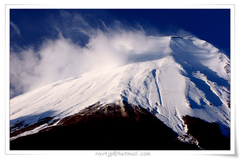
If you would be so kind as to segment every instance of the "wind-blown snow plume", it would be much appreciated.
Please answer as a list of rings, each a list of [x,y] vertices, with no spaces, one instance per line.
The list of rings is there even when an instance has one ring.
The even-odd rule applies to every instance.
[[[16,35],[21,35],[20,31],[17,25],[12,22],[10,22],[10,26],[12,26],[14,31],[13,33],[18,34]]]
[[[15,96],[65,78],[78,75],[83,72],[92,70],[96,68],[107,69],[131,62],[132,56],[141,54],[143,56],[147,53],[153,53],[162,49],[163,49],[157,39],[149,38],[143,29],[127,29],[122,26],[120,22],[115,22],[113,27],[107,27],[102,20],[100,21],[101,27],[92,27],[84,17],[79,14],[71,14],[66,11],[60,11],[60,14],[65,21],[63,31],[56,27],[55,28],[58,32],[58,39],[45,39],[38,50],[34,50],[32,46],[25,48],[18,52],[11,51],[10,60],[10,82],[11,86],[10,95],[11,98]],[[87,36],[88,42],[83,46],[79,44],[71,38],[72,33],[77,33],[81,35],[79,39],[84,36]],[[69,37],[63,36],[63,32],[69,34]],[[187,33],[180,29],[180,33]]]

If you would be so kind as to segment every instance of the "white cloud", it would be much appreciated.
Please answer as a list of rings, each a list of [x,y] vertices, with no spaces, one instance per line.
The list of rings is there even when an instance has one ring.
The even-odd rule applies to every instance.
[[[189,32],[182,29],[178,29],[180,30],[176,30],[178,31],[175,33],[177,36],[184,37],[190,36],[197,37],[197,36]]]
[[[34,74],[34,69],[38,63],[40,61],[39,60],[36,53],[35,53],[31,47],[27,49],[22,51],[19,53],[11,53],[10,56],[10,82],[11,86],[15,89],[11,89],[10,94],[11,97],[16,95],[20,93],[28,91],[30,86],[36,77],[35,72]]]
[[[10,26],[12,26],[15,32],[19,35],[20,35],[20,31],[17,25],[12,22],[10,22]]]
[[[68,77],[75,76],[83,72],[98,68],[106,69],[110,68],[115,67],[122,64],[127,62],[127,56],[131,51],[140,52],[146,49],[144,43],[147,43],[144,33],[140,32],[128,32],[122,31],[121,33],[117,32],[117,33],[112,32],[106,33],[99,31],[97,35],[92,36],[88,43],[86,47],[82,47],[72,42],[72,41],[61,36],[56,40],[46,40],[42,45],[39,51],[35,52],[31,47],[18,53],[11,52],[11,65],[10,69],[11,81],[10,81],[14,88],[18,92],[24,92],[35,89],[40,87],[65,78]],[[38,54],[40,58],[37,56]]]
[[[71,14],[64,10],[60,10],[60,15],[65,18],[72,16],[71,15]]]

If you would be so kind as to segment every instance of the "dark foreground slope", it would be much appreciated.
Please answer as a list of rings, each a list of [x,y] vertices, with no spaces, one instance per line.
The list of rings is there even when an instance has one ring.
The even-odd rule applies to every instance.
[[[187,149],[185,150],[200,149],[195,144],[191,144],[180,142],[177,138],[178,135],[174,132],[162,122],[155,117],[155,115],[146,110],[141,107],[133,105],[124,102],[121,104],[109,104],[102,106],[101,104],[97,103],[84,109],[76,114],[65,118],[59,121],[58,125],[50,128],[43,129],[39,133],[17,138],[17,139],[10,141],[10,149],[13,150],[182,150]]]
[[[187,133],[191,135],[198,140],[199,144],[200,147],[206,150],[230,150],[230,138],[227,137],[221,134],[221,131],[218,124],[216,123],[209,123],[197,118],[188,116],[184,116],[183,119],[188,128],[188,132]]]

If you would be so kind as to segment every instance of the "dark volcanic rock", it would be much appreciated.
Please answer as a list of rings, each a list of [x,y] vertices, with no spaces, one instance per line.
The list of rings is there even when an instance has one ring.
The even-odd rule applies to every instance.
[[[121,104],[110,104],[102,105],[97,103],[82,110],[78,113],[63,119],[55,126],[41,130],[39,133],[17,138],[17,139],[10,141],[10,149],[13,150],[165,150],[200,149],[195,145],[184,143],[177,140],[177,134],[174,132],[162,122],[156,118],[153,114],[139,106],[129,104],[123,101]]]
[[[199,144],[200,147],[206,150],[230,150],[230,138],[227,137],[221,134],[221,131],[218,124],[216,123],[211,123],[205,122],[205,121],[198,118],[188,116],[184,116],[183,119],[185,123],[188,127],[188,133],[198,140]]]

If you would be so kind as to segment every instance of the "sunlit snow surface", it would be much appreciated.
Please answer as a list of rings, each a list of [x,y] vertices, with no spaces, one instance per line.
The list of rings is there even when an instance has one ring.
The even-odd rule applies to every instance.
[[[145,49],[149,52],[135,52],[128,56],[128,62],[114,68],[108,69],[98,69],[88,72],[83,73],[76,77],[67,78],[39,89],[16,97],[10,100],[10,125],[23,120],[25,124],[30,125],[45,117],[54,117],[54,119],[59,119],[77,113],[82,109],[91,105],[99,101],[103,104],[117,102],[122,99],[132,104],[139,105],[155,113],[158,118],[179,134],[186,134],[187,128],[182,120],[182,116],[188,115],[202,119],[209,122],[219,122],[223,134],[228,137],[230,124],[230,109],[228,105],[230,101],[230,61],[227,56],[219,52],[219,50],[205,41],[191,37],[182,38],[172,37],[149,37],[151,40],[151,47],[154,49]],[[40,131],[40,128],[35,129]]]

